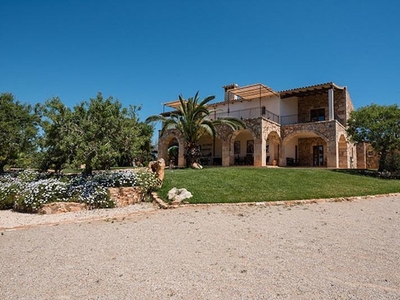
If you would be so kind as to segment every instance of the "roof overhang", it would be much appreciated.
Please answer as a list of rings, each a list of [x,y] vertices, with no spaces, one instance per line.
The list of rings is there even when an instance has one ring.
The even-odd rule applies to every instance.
[[[344,90],[345,88],[346,87],[341,87],[331,82],[330,82],[328,83],[327,83],[316,85],[292,89],[279,92],[281,99],[292,97],[301,97],[325,93],[329,90],[331,89],[340,90]]]
[[[168,102],[162,104],[165,106],[170,107],[176,109],[178,109],[181,105],[181,104],[180,100],[174,100],[176,101],[172,101]],[[184,103],[188,101],[187,100],[183,100]]]
[[[228,92],[239,97],[244,100],[249,100],[261,98],[266,97],[279,96],[279,94],[267,86],[266,86],[262,84],[253,84],[255,85],[250,85],[242,87],[239,87],[228,90]]]

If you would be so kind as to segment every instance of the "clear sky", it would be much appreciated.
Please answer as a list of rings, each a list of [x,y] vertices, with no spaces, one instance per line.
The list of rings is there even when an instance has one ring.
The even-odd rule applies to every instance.
[[[80,102],[95,97],[98,91],[118,99],[126,106],[130,104],[141,105],[140,119],[162,112],[162,103],[175,100],[180,93],[187,98],[199,91],[202,98],[214,94],[219,101],[223,99],[223,85],[236,83],[241,86],[260,82],[278,91],[332,81],[341,86],[347,86],[356,108],[373,103],[384,104],[400,103],[400,0],[291,0],[285,1],[245,0],[155,0],[151,1],[107,0],[0,0],[0,92],[12,92],[20,102],[39,103],[58,95],[64,103],[71,107]]]

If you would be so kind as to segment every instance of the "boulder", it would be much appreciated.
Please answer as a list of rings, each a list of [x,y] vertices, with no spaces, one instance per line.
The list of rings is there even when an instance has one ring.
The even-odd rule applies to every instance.
[[[155,173],[156,173],[158,179],[160,183],[159,185],[161,186],[163,182],[165,174],[165,162],[163,158],[161,158],[156,161],[151,161],[148,166],[149,170]]]
[[[181,204],[182,202],[183,201],[192,197],[193,195],[188,191],[184,188],[178,189],[175,187],[168,192],[168,199],[172,205]]]
[[[197,169],[203,169],[203,166],[196,162],[195,161],[192,165],[192,168]]]

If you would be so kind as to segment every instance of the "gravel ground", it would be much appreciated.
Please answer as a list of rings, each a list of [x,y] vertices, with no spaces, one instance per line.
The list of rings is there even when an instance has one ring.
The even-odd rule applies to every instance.
[[[149,204],[135,205],[125,210],[102,212],[91,212],[78,215],[69,213],[62,216],[34,216],[22,215],[6,211],[0,213],[0,299],[400,299],[400,194],[386,197],[360,199],[350,202],[328,202],[287,207],[258,205],[248,206],[228,205],[183,207],[172,210],[157,210]]]

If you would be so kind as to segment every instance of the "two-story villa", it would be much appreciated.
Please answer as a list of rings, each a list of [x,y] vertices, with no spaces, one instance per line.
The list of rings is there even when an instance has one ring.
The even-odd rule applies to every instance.
[[[243,165],[265,166],[269,165],[286,166],[318,166],[334,168],[365,168],[365,145],[355,145],[349,141],[345,128],[350,113],[354,108],[347,88],[339,86],[333,83],[326,83],[298,88],[277,92],[262,84],[257,84],[241,87],[236,84],[224,86],[224,101],[210,105],[210,110],[214,111],[210,116],[211,120],[226,116],[243,119],[247,129],[234,131],[225,127],[220,127],[215,138],[204,136],[200,141],[200,145],[203,156],[201,160],[203,165],[220,165],[224,166]],[[175,164],[179,166],[185,166],[184,149],[184,141],[176,130],[171,129],[158,139],[159,157],[168,158],[168,148],[172,146],[178,146],[179,151]],[[166,107],[176,108],[180,101],[164,103]]]

